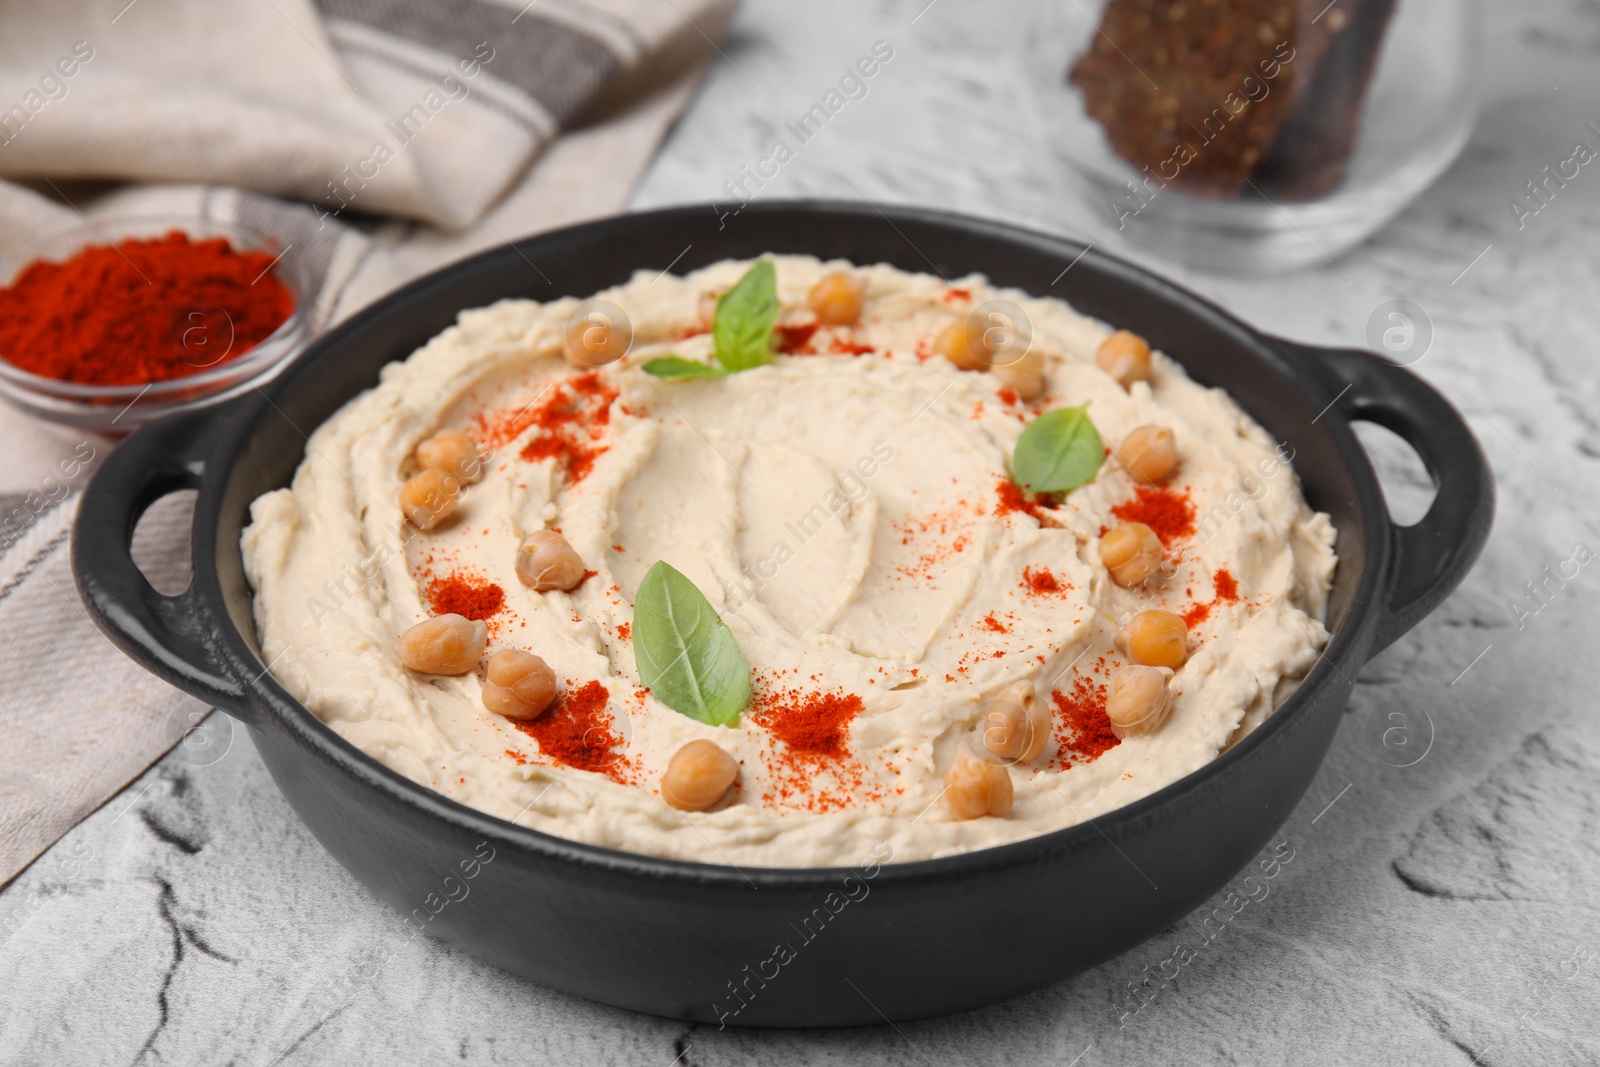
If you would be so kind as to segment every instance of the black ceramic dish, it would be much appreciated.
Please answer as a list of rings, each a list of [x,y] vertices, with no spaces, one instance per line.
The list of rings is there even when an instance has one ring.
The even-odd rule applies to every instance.
[[[1203,903],[1259,852],[1289,815],[1323,760],[1361,665],[1435,608],[1471,567],[1488,533],[1494,504],[1490,471],[1461,417],[1422,380],[1365,352],[1316,349],[1266,337],[1178,287],[1069,241],[943,213],[824,202],[753,204],[735,216],[697,207],[618,217],[529,239],[455,264],[388,297],[316,343],[260,395],[146,426],[114,452],[88,489],[74,530],[73,561],[79,587],[97,622],[120,647],[157,674],[247,723],[270,773],[305,823],[342,865],[417,926],[505,969],[600,1002],[687,1020],[761,1026],[825,1026],[927,1017],[997,1001],[1075,974],[1150,937]],[[1082,826],[958,857],[850,872],[843,869],[743,869],[668,861],[573,843],[485,816],[392,773],[329,731],[278,685],[259,656],[238,540],[252,499],[291,480],[310,430],[467,309],[508,297],[584,296],[626,280],[636,269],[684,269],[770,251],[804,253],[958,276],[974,271],[1145,335],[1203,383],[1223,387],[1277,439],[1289,443],[1310,504],[1333,515],[1340,559],[1329,610],[1330,645],[1298,691],[1271,719],[1222,758],[1153,795]],[[156,594],[132,563],[128,544],[138,516],[162,494],[196,486],[193,586],[176,598]],[[1419,451],[1439,490],[1426,518],[1410,528],[1391,524],[1372,468],[1348,425],[1355,418],[1387,425]]]

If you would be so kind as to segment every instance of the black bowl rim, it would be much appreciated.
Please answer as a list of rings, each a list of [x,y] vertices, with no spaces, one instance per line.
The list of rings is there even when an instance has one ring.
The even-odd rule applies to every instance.
[[[388,768],[334,732],[283,688],[231,620],[215,564],[195,567],[193,592],[217,623],[215,651],[242,686],[245,701],[272,710],[271,718],[328,763],[398,800],[481,837],[586,868],[628,876],[696,882],[732,889],[770,887],[809,889],[838,883],[853,867],[750,867],[666,858],[580,842],[514,823],[451,799]],[[1388,573],[1393,547],[1386,503],[1370,461],[1341,413],[1331,408],[1324,419],[1358,488],[1360,509],[1366,520],[1366,560],[1349,613],[1293,694],[1255,730],[1211,761],[1157,791],[1095,817],[1029,838],[942,857],[882,864],[874,884],[956,879],[966,874],[1034,864],[1049,854],[1073,853],[1100,836],[1112,839],[1159,815],[1162,810],[1212,785],[1220,775],[1259,752],[1286,730],[1298,727],[1319,688],[1349,678],[1335,661],[1344,661],[1354,674],[1382,610],[1378,592]],[[442,267],[385,296],[310,345],[257,396],[223,408],[226,424],[211,453],[195,506],[194,560],[215,560],[224,489],[236,460],[261,418],[277,407],[270,398],[316,370],[320,355],[345,335],[404,308],[412,297],[459,271],[550,241],[674,216],[704,218],[705,208],[699,205],[612,216],[500,245]],[[757,214],[823,214],[939,225],[970,236],[1050,248],[1067,262],[1082,259],[1143,288],[1161,290],[1164,299],[1229,331],[1312,402],[1329,398],[1308,392],[1308,384],[1322,392],[1308,373],[1293,375],[1269,338],[1211,302],[1162,277],[1085,243],[1001,222],[930,208],[884,207],[823,198],[753,202],[742,209]]]

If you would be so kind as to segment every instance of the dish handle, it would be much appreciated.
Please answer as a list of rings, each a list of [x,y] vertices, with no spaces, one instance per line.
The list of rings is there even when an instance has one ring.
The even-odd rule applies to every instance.
[[[140,429],[113,450],[85,490],[72,531],[71,561],[76,584],[90,616],[110,640],[146,669],[200,699],[237,715],[246,712],[243,687],[220,666],[212,653],[208,631],[213,624],[199,604],[194,583],[175,597],[159,593],[132,559],[131,543],[138,521],[149,507],[169,493],[200,486],[218,429],[225,424],[229,405],[170,416]]]
[[[1347,421],[1363,420],[1379,424],[1399,435],[1419,454],[1436,488],[1436,496],[1424,517],[1412,526],[1398,526],[1390,520],[1391,563],[1385,599],[1370,655],[1376,655],[1406,632],[1451,593],[1471,569],[1486,542],[1494,514],[1495,489],[1491,470],[1478,442],[1457,410],[1437,391],[1413,373],[1367,351],[1313,347],[1275,339],[1274,343],[1292,362],[1308,368],[1330,393],[1329,407],[1336,408]]]

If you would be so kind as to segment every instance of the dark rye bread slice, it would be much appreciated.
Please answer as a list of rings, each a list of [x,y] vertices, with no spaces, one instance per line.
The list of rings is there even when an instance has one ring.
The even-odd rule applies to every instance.
[[[1221,0],[1109,0],[1090,46],[1074,64],[1068,79],[1082,90],[1087,111],[1103,127],[1116,153],[1149,177],[1150,189],[1166,183],[1191,195],[1217,199],[1237,198],[1260,169],[1279,197],[1300,200],[1321,195],[1337,185],[1354,143],[1361,101],[1394,0]]]
[[[1343,0],[1320,20],[1336,31],[1307,84],[1297,95],[1292,112],[1251,178],[1268,197],[1289,201],[1314,199],[1329,194],[1341,184],[1358,135],[1360,116],[1381,43],[1395,0],[1377,0],[1353,5]]]

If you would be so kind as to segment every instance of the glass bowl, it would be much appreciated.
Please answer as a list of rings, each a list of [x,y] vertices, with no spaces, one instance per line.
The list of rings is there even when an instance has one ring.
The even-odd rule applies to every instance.
[[[1469,0],[1296,0],[1269,4],[1245,0],[1038,0],[1028,43],[1028,68],[1048,140],[1095,214],[1124,238],[1181,263],[1233,273],[1258,274],[1330,261],[1387,222],[1446,169],[1468,140],[1477,117],[1481,20]]]
[[[34,374],[12,364],[0,354],[0,398],[34,417],[103,433],[122,434],[165,415],[218,403],[237,396],[273,378],[304,347],[309,331],[305,303],[307,289],[302,264],[291,245],[283,247],[272,237],[232,224],[191,217],[151,215],[110,218],[83,224],[61,233],[8,250],[0,260],[0,285],[9,286],[26,266],[37,260],[60,262],[91,245],[115,244],[130,238],[157,238],[178,229],[193,239],[225,237],[235,249],[263,251],[278,257],[270,269],[286,287],[295,301],[292,313],[271,335],[249,350],[211,366],[202,363],[195,374],[164,381],[125,385],[97,385],[69,382]]]

